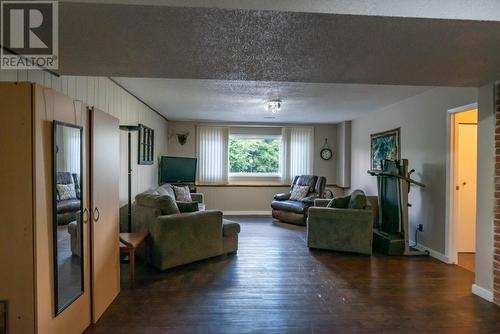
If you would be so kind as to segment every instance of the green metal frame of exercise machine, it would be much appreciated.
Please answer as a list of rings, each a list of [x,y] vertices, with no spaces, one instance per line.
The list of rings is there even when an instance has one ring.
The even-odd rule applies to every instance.
[[[369,174],[377,177],[379,204],[379,216],[374,231],[373,245],[374,250],[389,255],[427,255],[427,253],[418,251],[409,246],[409,230],[408,207],[412,206],[408,202],[408,196],[411,184],[422,187],[426,186],[425,185],[410,178],[414,170],[408,172],[408,160],[404,159],[396,161],[386,160],[382,162],[382,170],[368,170]]]

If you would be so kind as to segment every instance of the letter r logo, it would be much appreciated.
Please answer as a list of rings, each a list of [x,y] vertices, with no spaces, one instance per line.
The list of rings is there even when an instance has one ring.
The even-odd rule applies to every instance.
[[[5,69],[45,69],[56,70],[59,68],[58,45],[59,41],[58,26],[58,1],[54,0],[0,0],[0,68]]]
[[[50,1],[2,1],[2,45],[19,54],[29,55],[34,54],[39,55],[52,54],[54,21],[53,8],[54,2]]]

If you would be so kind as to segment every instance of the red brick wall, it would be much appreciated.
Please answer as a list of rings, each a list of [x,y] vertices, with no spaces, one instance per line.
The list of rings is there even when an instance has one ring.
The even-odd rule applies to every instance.
[[[496,210],[494,226],[494,260],[493,264],[494,300],[496,304],[500,305],[500,82],[495,87],[495,99],[496,121],[495,147],[496,151],[495,182],[495,190]]]

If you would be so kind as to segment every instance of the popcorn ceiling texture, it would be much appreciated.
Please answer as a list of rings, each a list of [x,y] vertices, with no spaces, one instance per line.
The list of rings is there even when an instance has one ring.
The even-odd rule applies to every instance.
[[[268,11],[128,5],[60,3],[60,73],[71,75],[89,75],[234,80],[280,81],[329,83],[359,83],[415,85],[476,86],[500,77],[500,22],[407,18]]]

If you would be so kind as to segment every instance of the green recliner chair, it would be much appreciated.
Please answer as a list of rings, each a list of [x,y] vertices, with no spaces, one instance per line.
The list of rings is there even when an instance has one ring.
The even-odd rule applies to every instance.
[[[150,190],[136,196],[132,209],[133,218],[132,231],[146,231],[150,233],[146,243],[147,252],[138,254],[144,256],[148,262],[158,269],[163,270],[189,263],[225,254],[232,254],[237,252],[238,246],[238,234],[240,230],[240,224],[223,219],[223,213],[215,210],[197,211],[198,204],[192,209],[190,202],[176,202],[170,195],[161,195],[158,191]],[[198,195],[197,200],[203,200]]]
[[[376,197],[366,197],[362,191],[357,190],[348,196],[335,198],[333,202],[328,199],[316,199],[313,207],[309,208],[307,236],[307,244],[309,248],[340,251],[372,255],[372,250],[373,230],[374,222],[376,215]],[[329,203],[332,207],[328,207]]]

